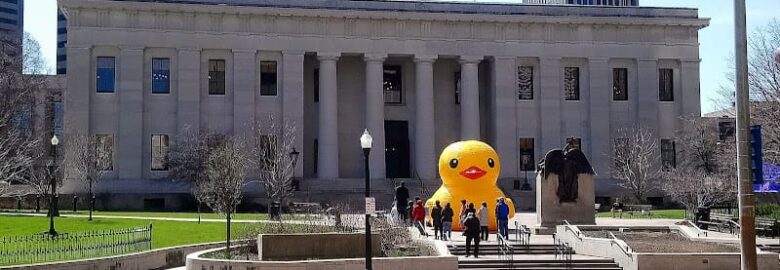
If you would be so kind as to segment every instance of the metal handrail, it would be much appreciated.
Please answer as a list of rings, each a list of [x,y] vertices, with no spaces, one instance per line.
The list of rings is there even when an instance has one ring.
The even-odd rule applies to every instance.
[[[634,258],[630,255],[634,252],[633,251],[630,246],[621,244],[621,240],[618,239],[612,232],[608,232],[611,238],[610,243],[614,245],[617,245],[622,252],[630,258]]]
[[[529,249],[531,232],[530,230],[527,226],[519,224],[519,222],[515,220],[515,225],[516,231],[515,229],[516,239],[520,245],[527,249],[528,247]]]
[[[565,226],[564,227],[568,230],[574,233],[579,240],[582,240],[583,238],[583,237],[580,230],[576,228],[572,225],[566,220],[563,220]]]
[[[498,244],[498,246],[501,258],[505,260],[506,267],[510,269],[513,269],[514,250],[510,243],[509,243],[508,239],[505,239],[503,235],[499,234],[497,234]]]
[[[554,248],[555,252],[554,255],[556,260],[560,259],[563,260],[566,265],[569,266],[571,265],[572,261],[573,248],[559,238],[557,238],[557,234],[553,234],[554,244]]]
[[[697,233],[697,237],[701,237],[702,233],[704,236],[704,237],[708,237],[706,236],[708,235],[706,231],[702,230],[692,222],[690,220],[686,220],[686,221],[691,227],[695,228],[695,230]]]

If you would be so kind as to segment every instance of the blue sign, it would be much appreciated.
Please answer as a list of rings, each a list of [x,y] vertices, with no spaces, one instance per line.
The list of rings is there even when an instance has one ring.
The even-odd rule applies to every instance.
[[[750,130],[751,136],[751,166],[754,185],[764,182],[763,169],[764,169],[763,162],[762,140],[761,137],[761,125],[753,125]]]
[[[763,164],[763,181],[760,183],[754,183],[754,192],[780,192],[780,165],[774,164]]]

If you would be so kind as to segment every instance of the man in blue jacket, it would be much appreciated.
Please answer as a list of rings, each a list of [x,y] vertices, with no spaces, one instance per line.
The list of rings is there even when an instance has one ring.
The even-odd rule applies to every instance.
[[[499,234],[502,235],[506,239],[508,236],[508,226],[509,210],[509,206],[505,202],[504,197],[500,198],[497,206],[496,207],[496,215],[498,222],[498,226]]]

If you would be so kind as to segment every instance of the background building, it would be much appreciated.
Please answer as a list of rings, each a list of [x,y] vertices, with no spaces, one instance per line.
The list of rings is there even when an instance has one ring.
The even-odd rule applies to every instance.
[[[24,17],[24,7],[23,0],[0,0],[0,31],[8,31],[17,33],[21,35],[23,33]]]
[[[249,0],[238,5],[220,4],[216,1],[113,1],[59,0],[60,9],[67,18],[67,90],[65,94],[65,135],[87,132],[107,142],[103,150],[113,165],[97,189],[103,195],[99,202],[111,208],[178,207],[188,198],[189,187],[168,179],[164,161],[168,147],[185,129],[207,130],[241,135],[250,131],[254,123],[272,114],[297,125],[296,147],[302,153],[294,174],[302,181],[296,200],[326,201],[349,200],[360,206],[363,183],[362,152],[357,141],[365,127],[369,129],[379,150],[372,151],[370,166],[380,207],[390,207],[393,185],[404,178],[414,193],[426,196],[439,186],[437,167],[438,155],[449,143],[465,139],[481,139],[496,148],[503,164],[499,183],[522,209],[533,207],[534,191],[515,191],[526,178],[533,184],[535,164],[547,151],[571,142],[587,154],[597,171],[596,194],[603,198],[620,194],[610,175],[610,153],[621,129],[639,125],[651,129],[658,138],[672,142],[682,116],[700,115],[698,30],[708,25],[708,19],[699,18],[697,10],[684,8],[547,6],[543,5],[378,1]],[[248,202],[263,202],[258,186],[248,185]],[[80,181],[66,181],[65,192],[83,192]]]
[[[67,68],[67,51],[66,47],[67,43],[67,21],[65,16],[58,10],[57,15],[57,45],[56,68],[56,74],[66,74]]]
[[[535,4],[558,5],[591,5],[614,6],[639,6],[639,0],[523,0],[523,4]]]

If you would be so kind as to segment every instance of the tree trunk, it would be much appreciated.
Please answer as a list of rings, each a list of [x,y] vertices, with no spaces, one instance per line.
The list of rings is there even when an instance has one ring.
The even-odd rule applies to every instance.
[[[229,259],[231,258],[231,248],[230,250],[231,242],[231,213],[228,212],[226,215],[226,258]]]
[[[201,203],[199,200],[197,203],[198,219],[198,224],[202,223],[201,222]]]
[[[93,220],[94,202],[93,184],[91,179],[89,182],[89,212],[88,221],[92,221]]]

